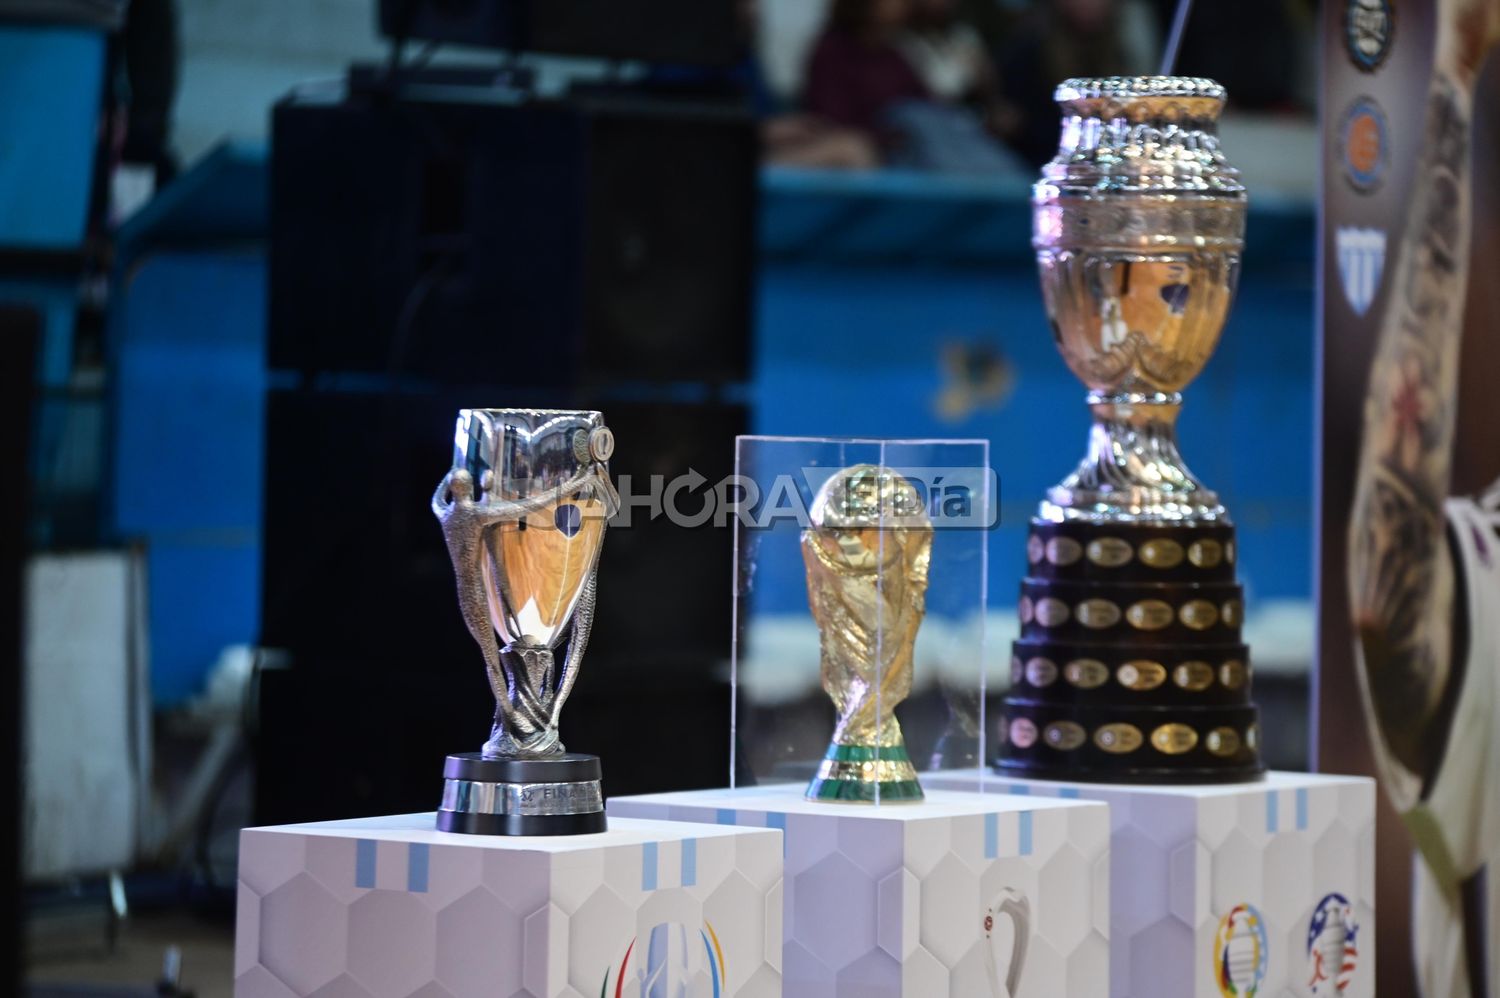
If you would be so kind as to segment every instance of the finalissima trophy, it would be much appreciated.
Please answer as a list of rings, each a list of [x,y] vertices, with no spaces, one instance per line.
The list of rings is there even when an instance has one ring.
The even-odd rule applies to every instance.
[[[822,684],[839,714],[831,744],[805,795],[812,800],[858,802],[920,800],[923,795],[893,710],[912,690],[915,639],[924,615],[933,528],[917,489],[901,474],[886,468],[863,463],[837,472],[818,490],[810,510],[810,527],[802,532],[802,543],[810,608],[820,631]]]
[[[481,834],[544,835],[598,832],[606,828],[598,757],[565,752],[558,735],[559,714],[576,680],[594,616],[596,568],[608,519],[620,506],[607,467],[615,443],[599,412],[516,409],[463,409],[457,418],[454,466],[432,499],[454,567],[462,618],[481,650],[497,706],[492,734],[482,751],[449,755],[444,769],[445,785],[437,820],[440,830]]]
[[[1239,273],[1247,193],[1220,151],[1216,127],[1225,90],[1211,80],[1176,76],[1068,80],[1055,93],[1063,115],[1060,150],[1033,189],[1034,243],[1051,330],[1068,367],[1086,384],[1093,421],[1086,458],[1043,502],[1027,543],[1029,570],[1018,601],[1022,635],[1013,645],[1012,684],[1002,720],[998,771],[1021,776],[1124,782],[1215,782],[1254,779],[1260,774],[1257,711],[1250,698],[1248,650],[1241,640],[1242,590],[1235,580],[1235,531],[1217,496],[1194,477],[1179,455],[1175,431],[1183,390],[1208,362],[1225,321]]]

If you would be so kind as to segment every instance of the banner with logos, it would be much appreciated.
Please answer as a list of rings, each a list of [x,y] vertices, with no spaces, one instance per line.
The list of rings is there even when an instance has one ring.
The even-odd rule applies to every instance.
[[[1377,980],[1382,994],[1451,998],[1500,997],[1500,491],[1493,487],[1500,475],[1500,59],[1490,56],[1500,33],[1500,0],[1329,0],[1323,6],[1323,184],[1320,291],[1321,314],[1319,658],[1315,704],[1317,768],[1330,772],[1371,774],[1379,779]]]

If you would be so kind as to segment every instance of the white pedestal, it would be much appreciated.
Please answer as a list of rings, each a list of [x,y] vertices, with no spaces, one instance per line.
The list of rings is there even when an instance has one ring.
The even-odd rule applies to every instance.
[[[1099,998],[1108,991],[1109,907],[1108,815],[1105,807],[1054,800],[986,796],[929,790],[926,801],[876,806],[805,801],[802,784],[610,798],[609,814],[783,829],[786,843],[784,993],[795,998],[938,998],[1009,998],[1013,995],[1053,998]]]
[[[431,813],[244,830],[241,837],[235,971],[237,998],[562,998],[657,994],[641,984],[652,974],[668,994],[685,998],[773,998],[781,994],[782,844],[778,832],[612,818],[607,833],[553,838],[473,836],[437,832]]]
[[[924,785],[1037,797],[1099,800],[1111,805],[1112,965],[1109,994],[1114,998],[1243,998],[1253,995],[1329,998],[1366,998],[1375,994],[1374,782],[1366,778],[1274,773],[1258,783],[1192,787],[1073,784],[1017,780],[978,770],[923,774]],[[1227,952],[1229,981],[1221,984]]]

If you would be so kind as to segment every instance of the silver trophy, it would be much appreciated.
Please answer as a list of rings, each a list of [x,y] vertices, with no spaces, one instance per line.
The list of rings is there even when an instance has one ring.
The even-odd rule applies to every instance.
[[[608,520],[620,507],[607,467],[615,443],[599,412],[520,409],[465,409],[458,414],[453,466],[433,497],[433,511],[441,523],[456,578],[461,615],[482,653],[497,707],[491,736],[481,751],[448,756],[438,826],[441,830],[485,834],[578,834],[605,830],[599,758],[566,752],[557,734],[560,712],[576,680],[592,627],[597,565]]]
[[[1217,521],[1225,517],[1218,498],[1187,469],[1178,451],[1175,427],[1185,386],[1198,375],[1214,351],[1236,289],[1245,222],[1246,190],[1220,150],[1215,124],[1226,97],[1222,87],[1209,79],[1175,77],[1134,77],[1065,81],[1056,92],[1063,114],[1061,148],[1034,189],[1034,241],[1047,311],[1058,346],[1070,369],[1087,385],[1094,419],[1087,456],[1074,473],[1050,491],[1040,513],[1044,519],[1120,522]]]
[[[1158,76],[1067,80],[1055,92],[1062,115],[1058,152],[1033,189],[1033,240],[1051,332],[1070,370],[1086,385],[1093,419],[1086,456],[1070,475],[1049,491],[1032,523],[1018,611],[1023,633],[1013,645],[1012,680],[1000,733],[1000,770],[1014,776],[1121,782],[1216,782],[1259,778],[1258,715],[1250,697],[1249,650],[1242,640],[1243,590],[1236,580],[1235,528],[1219,497],[1189,471],[1178,449],[1176,428],[1185,389],[1202,370],[1218,343],[1238,283],[1248,192],[1220,147],[1217,124],[1227,94],[1211,79]]]

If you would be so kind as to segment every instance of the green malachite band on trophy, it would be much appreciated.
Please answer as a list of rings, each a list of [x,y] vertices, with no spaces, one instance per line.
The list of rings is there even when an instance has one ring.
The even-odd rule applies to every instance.
[[[848,746],[835,744],[830,747],[808,789],[807,798],[820,801],[875,802],[916,801],[924,796],[905,746]]]

